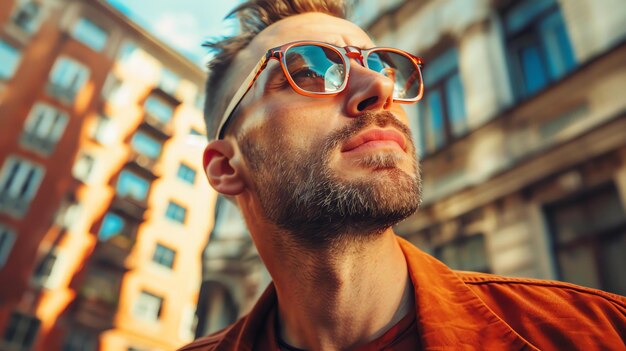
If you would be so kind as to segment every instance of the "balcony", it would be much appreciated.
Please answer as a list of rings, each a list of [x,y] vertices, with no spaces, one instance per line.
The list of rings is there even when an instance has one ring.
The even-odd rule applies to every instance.
[[[154,173],[154,169],[156,165],[157,161],[156,160],[136,151],[131,150],[128,161],[129,168],[134,168],[149,179],[152,180],[156,179],[158,176]]]
[[[160,87],[154,87],[150,94],[163,99],[173,106],[175,108],[182,103],[178,98],[173,95],[162,88]]]
[[[129,217],[140,222],[144,220],[144,214],[147,209],[147,204],[145,200],[141,201],[133,198],[129,196],[124,196],[116,195],[111,204],[111,209],[124,214]]]
[[[165,122],[162,121],[148,112],[146,111],[140,127],[144,128],[152,134],[161,139],[164,140],[171,138],[173,134],[173,129],[171,121]]]
[[[133,268],[134,264],[130,255],[132,249],[134,245],[134,240],[135,232],[130,228],[125,228],[125,232],[111,237],[103,241],[98,241],[94,250],[92,257],[93,262],[97,263],[100,267],[109,267],[118,270],[126,271]]]

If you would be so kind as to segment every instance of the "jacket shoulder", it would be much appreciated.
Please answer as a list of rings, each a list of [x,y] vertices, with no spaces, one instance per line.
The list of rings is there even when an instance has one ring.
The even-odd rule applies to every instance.
[[[623,344],[626,339],[626,298],[615,294],[558,281],[520,278],[511,278],[488,274],[464,272],[455,272],[470,290],[476,295],[498,316],[523,337],[541,350],[607,350]]]
[[[540,296],[547,291],[551,291],[554,293],[561,294],[565,297],[569,297],[574,300],[578,298],[582,299],[603,300],[610,304],[614,304],[622,308],[626,309],[626,298],[619,295],[570,283],[559,281],[526,278],[506,277],[492,274],[462,271],[454,271],[461,280],[473,290],[487,289],[485,290],[510,289],[518,292],[525,291],[532,294],[536,292]]]

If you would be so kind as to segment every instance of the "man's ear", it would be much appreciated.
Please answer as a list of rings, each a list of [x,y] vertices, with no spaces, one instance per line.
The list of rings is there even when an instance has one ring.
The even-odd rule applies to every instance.
[[[209,182],[212,187],[221,194],[234,196],[239,194],[245,189],[245,183],[242,175],[236,167],[234,167],[231,161],[235,155],[235,151],[232,144],[228,141],[224,140],[214,140],[207,145],[204,151],[203,160],[203,166]]]

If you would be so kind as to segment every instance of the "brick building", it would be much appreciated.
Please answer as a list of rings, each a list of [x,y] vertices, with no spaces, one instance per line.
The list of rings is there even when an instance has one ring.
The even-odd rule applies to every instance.
[[[102,0],[9,0],[0,2],[0,350],[171,350],[192,339],[201,273],[200,259],[211,229],[214,197],[202,175],[201,156],[205,141],[201,102],[205,74],[202,69],[147,33]]]

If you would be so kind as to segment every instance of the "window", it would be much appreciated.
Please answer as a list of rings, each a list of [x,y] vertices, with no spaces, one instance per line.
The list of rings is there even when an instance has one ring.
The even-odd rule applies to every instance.
[[[182,162],[179,166],[178,172],[177,173],[177,177],[190,184],[194,184],[196,175],[196,171],[194,170],[190,167],[183,163]]]
[[[173,107],[160,99],[153,96],[151,96],[146,99],[144,106],[146,112],[153,116],[163,123],[167,123],[172,117],[173,113]]]
[[[172,201],[170,201],[167,208],[166,213],[166,217],[170,219],[180,223],[184,223],[186,218],[186,208]]]
[[[13,15],[12,20],[14,24],[15,24],[27,33],[34,33],[37,29],[40,23],[41,13],[41,5],[35,1],[31,0],[23,0],[21,1],[17,1],[16,9]]]
[[[533,95],[551,82],[560,78],[574,68],[576,64],[573,51],[558,3],[554,0],[525,0],[517,2],[505,13],[504,18],[506,42],[514,89],[518,97],[522,98]]]
[[[143,202],[147,197],[150,185],[149,181],[143,178],[132,172],[126,170],[122,170],[118,179],[116,188],[117,194],[121,197],[128,197],[138,201]]]
[[[120,235],[128,238],[132,238],[134,236],[134,232],[137,226],[131,221],[117,213],[109,211],[104,217],[98,235],[99,240],[106,241],[112,237]]]
[[[21,55],[19,51],[14,47],[5,41],[0,39],[0,62],[3,62],[0,66],[0,80],[8,80],[12,78],[16,70],[20,60]]]
[[[106,44],[108,37],[108,33],[102,28],[91,21],[85,18],[80,18],[74,27],[72,32],[72,36],[77,40],[81,42],[92,49],[96,51],[102,51]]]
[[[72,169],[72,173],[75,178],[85,183],[88,183],[93,172],[95,160],[92,156],[86,153],[81,153],[77,158]]]
[[[110,118],[106,116],[102,115],[97,115],[95,126],[92,133],[92,137],[99,143],[103,145],[110,145],[114,139],[116,132],[113,124]]]
[[[49,92],[53,95],[57,97],[73,101],[77,94],[86,82],[89,75],[89,72],[88,68],[74,60],[64,57],[60,57],[55,63],[51,71],[49,79],[50,79]]]
[[[161,89],[169,94],[174,95],[180,83],[180,78],[173,72],[166,68],[162,68],[160,80],[158,85]]]
[[[160,141],[156,139],[141,131],[137,131],[133,136],[131,140],[131,145],[134,150],[154,160],[158,158],[161,152],[162,145]]]
[[[23,349],[27,350],[31,348],[36,338],[40,324],[40,320],[35,317],[17,312],[13,312],[8,322],[4,335],[4,345],[10,349],[22,350]]]
[[[490,273],[489,263],[488,265],[484,236],[482,235],[474,235],[467,237],[463,237],[441,246],[435,248],[435,256],[440,260],[453,269]]]
[[[158,321],[162,311],[163,298],[157,296],[144,291],[142,291],[134,305],[133,312],[136,317],[146,320],[153,321]]]
[[[16,238],[16,235],[14,231],[4,225],[0,223],[0,269],[4,266],[9,257],[14,243]]]
[[[171,269],[173,266],[175,256],[175,252],[176,251],[158,243],[153,254],[152,261],[158,264],[166,267]]]
[[[419,135],[421,152],[426,153],[432,152],[442,147],[467,131],[467,124],[464,100],[464,93],[458,67],[458,53],[456,48],[447,51],[433,60],[428,65],[428,69],[424,70],[424,84],[428,87],[423,100],[418,106],[420,130],[421,134]]]
[[[552,236],[554,255],[560,279],[577,284],[599,289],[626,296],[626,276],[620,267],[626,267],[626,214],[617,189],[611,184],[546,207],[546,214],[550,227]]]
[[[61,137],[65,129],[68,122],[68,116],[64,113],[46,104],[39,103],[34,106],[25,122],[21,140],[21,144],[28,148],[33,149],[44,154],[48,154],[52,153],[58,141]]]
[[[43,256],[36,266],[33,274],[32,279],[34,283],[40,286],[53,287],[55,284],[58,277],[58,268],[56,268],[59,256],[56,250],[52,249]]]
[[[78,328],[72,328],[69,332],[62,349],[64,351],[95,351],[97,348],[97,339],[96,335],[85,330],[82,330]]]
[[[11,157],[6,160],[0,173],[0,212],[4,212],[18,216],[22,216],[26,211],[30,202],[36,194],[44,174],[43,168],[29,161],[19,158]]]

